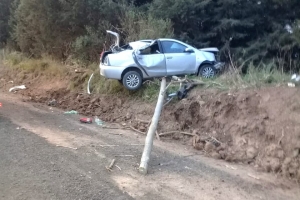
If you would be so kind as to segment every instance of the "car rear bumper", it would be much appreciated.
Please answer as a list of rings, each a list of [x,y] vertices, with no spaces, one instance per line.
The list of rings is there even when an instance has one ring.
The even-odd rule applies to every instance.
[[[100,75],[106,77],[104,78],[113,79],[121,80],[121,77],[123,70],[122,68],[114,66],[111,66],[103,65],[102,62],[99,66],[100,70]]]

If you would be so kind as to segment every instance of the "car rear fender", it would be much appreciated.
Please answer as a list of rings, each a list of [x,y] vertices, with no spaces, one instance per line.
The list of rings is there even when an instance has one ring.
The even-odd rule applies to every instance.
[[[122,80],[125,74],[130,71],[135,71],[139,73],[141,76],[143,80],[144,75],[141,69],[137,67],[130,67],[126,68],[122,73],[121,76],[121,80]]]

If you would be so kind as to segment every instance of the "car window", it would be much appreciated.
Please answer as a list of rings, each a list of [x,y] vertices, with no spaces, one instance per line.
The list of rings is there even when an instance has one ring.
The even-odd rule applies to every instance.
[[[183,53],[187,47],[186,46],[176,42],[170,41],[162,41],[162,45],[165,53]]]
[[[157,41],[154,42],[150,44],[150,45],[145,48],[140,49],[140,54],[142,55],[155,54],[159,54],[160,52],[159,47]]]

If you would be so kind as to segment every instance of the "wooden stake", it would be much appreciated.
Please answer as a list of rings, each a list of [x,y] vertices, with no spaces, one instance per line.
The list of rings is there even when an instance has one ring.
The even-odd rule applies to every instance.
[[[147,174],[148,170],[148,165],[153,144],[153,140],[156,133],[157,127],[161,113],[163,106],[164,99],[165,95],[166,82],[166,78],[164,77],[163,76],[161,83],[157,104],[155,110],[151,123],[150,127],[149,127],[145,142],[145,145],[139,168],[139,172],[143,174]]]

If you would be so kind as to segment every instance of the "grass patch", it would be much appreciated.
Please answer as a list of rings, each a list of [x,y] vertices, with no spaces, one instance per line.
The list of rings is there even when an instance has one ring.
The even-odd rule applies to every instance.
[[[204,88],[216,88],[222,90],[238,89],[253,88],[259,88],[263,87],[283,85],[287,83],[290,79],[291,75],[287,73],[282,72],[272,65],[263,65],[259,67],[255,67],[252,65],[250,65],[246,73],[242,74],[240,70],[231,68],[219,76],[213,79],[199,79],[206,83]]]
[[[29,58],[18,52],[10,52],[6,50],[1,50],[0,59],[4,64],[12,69],[21,73],[24,77],[20,79],[25,79],[29,77],[36,77],[40,76],[47,77],[69,77],[70,80],[69,89],[76,90],[87,90],[87,84],[91,74],[95,73],[90,85],[90,89],[93,94],[108,94],[125,96],[129,98],[139,99],[148,102],[152,102],[156,100],[158,96],[158,92],[160,88],[160,82],[157,78],[153,81],[146,81],[141,89],[137,91],[128,91],[119,81],[107,79],[101,76],[99,70],[99,63],[93,63],[89,65],[84,65],[77,62],[73,63],[70,60],[68,63],[64,64],[48,56],[43,56],[42,58],[38,59]],[[254,88],[286,84],[290,79],[290,75],[279,70],[272,64],[266,65],[262,64],[255,68],[253,64],[250,64],[246,74],[242,74],[241,71],[235,68],[231,68],[214,79],[204,79],[191,76],[190,79],[199,79],[205,83],[204,88],[212,88],[222,90]],[[167,92],[170,93],[176,92],[179,88],[179,84],[170,86]],[[74,75],[73,69],[84,69],[84,73],[78,73]]]
[[[62,77],[67,74],[65,73],[67,72],[66,67],[56,60],[51,58],[50,56],[43,56],[42,58],[38,59],[29,58],[18,52],[10,52],[3,50],[2,53],[1,59],[5,66],[10,68],[14,70],[17,70],[24,74],[33,74],[35,78],[36,77],[40,75],[47,77]]]

